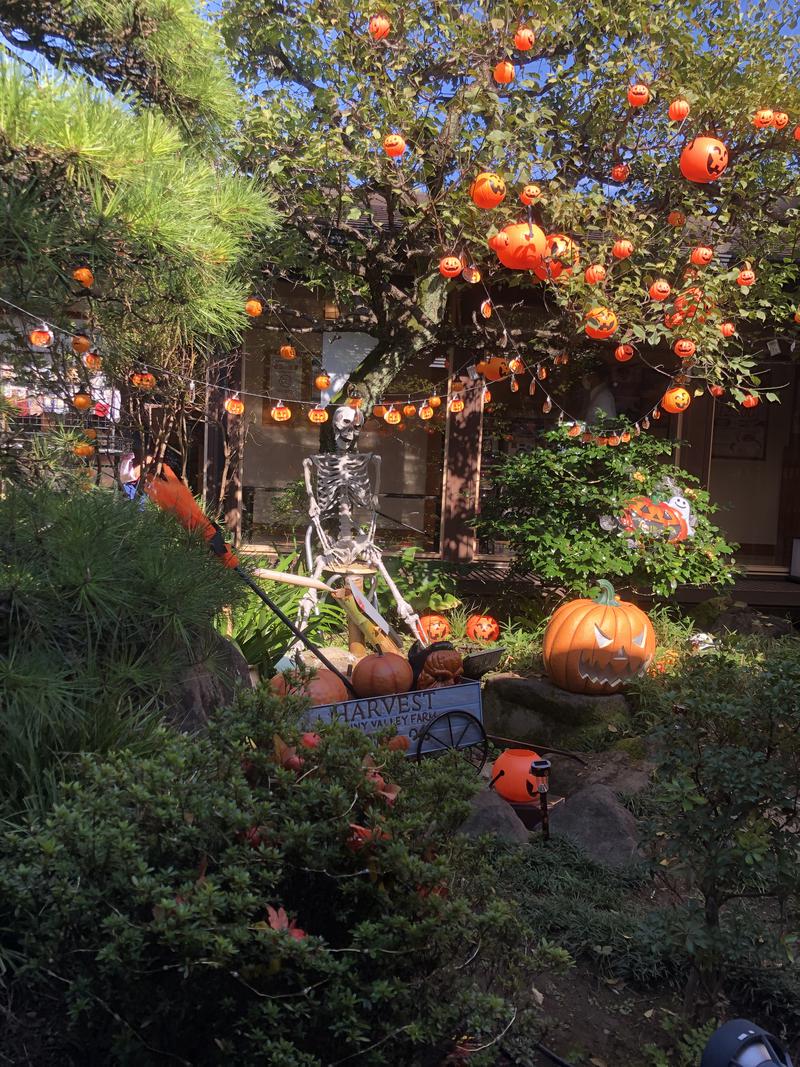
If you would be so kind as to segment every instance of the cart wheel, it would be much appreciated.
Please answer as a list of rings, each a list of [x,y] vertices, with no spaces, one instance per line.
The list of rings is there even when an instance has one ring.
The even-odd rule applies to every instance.
[[[455,749],[463,753],[465,759],[479,772],[485,764],[488,753],[488,740],[482,723],[471,713],[459,710],[453,710],[441,714],[426,725],[418,736],[415,756],[418,761],[425,755],[438,755],[446,751]]]

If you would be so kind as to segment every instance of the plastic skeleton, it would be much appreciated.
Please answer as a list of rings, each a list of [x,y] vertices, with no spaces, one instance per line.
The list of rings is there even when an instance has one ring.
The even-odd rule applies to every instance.
[[[399,615],[418,640],[421,633],[419,617],[403,597],[384,565],[381,552],[375,543],[378,497],[380,482],[380,456],[371,453],[361,454],[357,452],[358,436],[364,421],[363,413],[350,407],[338,407],[332,419],[336,448],[335,453],[313,455],[304,460],[304,477],[309,500],[309,516],[311,520],[306,533],[305,544],[308,569],[312,578],[319,579],[325,571],[345,572],[356,563],[374,569],[386,583],[397,605]],[[317,589],[310,588],[298,606],[297,625],[304,629],[312,612],[317,610]],[[374,600],[376,581],[373,580],[370,598]],[[296,642],[289,651],[290,655],[298,646]],[[321,551],[314,549],[315,538]]]

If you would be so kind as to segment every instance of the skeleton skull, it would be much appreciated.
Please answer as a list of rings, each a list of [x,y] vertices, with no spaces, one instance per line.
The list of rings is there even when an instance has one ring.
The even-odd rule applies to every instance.
[[[333,427],[337,451],[344,452],[356,451],[358,437],[365,418],[360,410],[347,406],[337,407],[333,417]]]

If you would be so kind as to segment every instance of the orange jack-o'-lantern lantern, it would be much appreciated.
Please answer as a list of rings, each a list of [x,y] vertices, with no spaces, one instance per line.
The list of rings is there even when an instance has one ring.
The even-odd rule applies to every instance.
[[[360,409],[363,405],[363,396],[354,395],[347,398],[346,402],[347,406],[356,409]]]
[[[427,614],[420,617],[420,625],[427,640],[431,642],[446,640],[450,636],[451,628],[449,622],[445,617],[439,614]]]
[[[428,398],[427,402],[435,411],[441,407],[442,401],[441,397],[434,395]]]
[[[525,185],[520,194],[520,200],[524,205],[529,206],[539,201],[542,196],[542,189],[536,184],[530,183]]]
[[[74,408],[79,411],[86,411],[91,407],[92,401],[91,395],[85,392],[86,391],[81,390],[73,396],[72,403]]]
[[[156,386],[156,378],[151,372],[135,372],[130,375],[131,384],[137,389],[144,391],[150,391]]]
[[[649,288],[649,294],[651,299],[658,302],[665,300],[671,294],[671,288],[666,279],[661,278],[654,281]]]
[[[680,338],[673,344],[673,352],[680,358],[685,360],[690,358],[696,353],[696,345],[691,339],[685,338]]]
[[[487,319],[491,317],[493,309],[491,301],[487,299],[482,302],[480,306],[480,312],[482,317]]]
[[[629,239],[617,239],[612,246],[612,255],[616,258],[621,260],[630,257],[634,250],[634,245]]]
[[[618,324],[617,314],[610,308],[603,306],[596,306],[587,312],[585,318],[585,331],[588,336],[595,339],[605,339],[609,337],[616,331]]]
[[[786,113],[779,111],[773,112],[772,125],[775,129],[782,130],[788,125],[789,117]]]
[[[82,334],[72,336],[71,343],[71,347],[75,353],[81,355],[89,351],[92,343],[89,337]]]
[[[473,614],[468,618],[466,626],[466,634],[472,640],[484,641],[488,642],[497,640],[500,634],[500,626],[496,619],[491,616],[482,614]]]
[[[382,419],[385,415],[387,410],[386,405],[380,403],[373,405],[372,414],[376,419]]]
[[[547,235],[546,242],[546,253],[544,265],[551,273],[551,277],[557,277],[563,273],[567,275],[572,273],[573,267],[577,265],[579,258],[579,249],[575,241],[567,235],[562,233]]]
[[[611,178],[616,182],[622,183],[626,181],[630,174],[630,168],[627,164],[621,163],[617,163],[611,169]]]
[[[403,406],[402,411],[403,416],[407,418],[415,417],[417,413],[417,410],[415,406],[409,402],[409,403]]]
[[[721,398],[725,393],[725,388],[718,384],[711,384],[708,388],[711,396],[715,398]]]
[[[605,268],[602,264],[596,263],[586,268],[584,274],[584,278],[587,284],[594,285],[603,281],[606,277],[606,272]]]
[[[635,351],[632,345],[625,343],[617,346],[614,352],[615,359],[620,362],[625,362],[629,361],[633,358]]]
[[[293,345],[288,343],[281,346],[279,350],[279,354],[282,359],[289,361],[295,359],[297,355],[297,351]]]
[[[752,119],[752,124],[757,128],[765,128],[771,126],[773,122],[773,111],[770,109],[761,109],[756,112]]]
[[[538,783],[531,771],[532,764],[541,760],[538,753],[531,749],[516,748],[503,751],[494,763],[492,770],[492,788],[505,800],[513,804],[529,803],[538,797]]]
[[[366,698],[409,691],[413,683],[413,669],[406,657],[393,653],[365,655],[355,666],[352,676],[352,684],[358,696]]]
[[[92,271],[87,267],[81,267],[74,270],[72,274],[73,279],[83,286],[87,288],[91,287],[94,282],[94,277]]]
[[[678,122],[683,121],[688,115],[690,111],[690,106],[688,101],[680,97],[673,100],[669,105],[668,114],[671,121]]]
[[[740,287],[749,287],[753,285],[756,280],[755,272],[749,268],[742,268],[739,272],[736,279],[737,283]]]
[[[701,323],[706,321],[706,313],[711,303],[706,297],[704,291],[698,287],[690,287],[676,297],[674,304],[676,310],[686,318],[691,319],[695,318]]]
[[[475,179],[470,188],[469,194],[474,203],[481,208],[490,209],[499,205],[506,196],[506,183],[498,174],[491,172],[481,172]]]
[[[477,372],[490,381],[495,381],[507,376],[510,372],[509,362],[505,358],[497,356],[492,356],[487,359],[479,361],[476,366]]]
[[[456,393],[452,397],[449,404],[449,411],[456,414],[462,412],[464,409],[465,404],[463,399],[460,394]]]
[[[402,414],[394,408],[394,404],[390,406],[383,416],[385,422],[389,425],[398,426],[402,420]]]
[[[681,514],[666,503],[658,502],[646,496],[637,496],[627,502],[623,517],[623,528],[627,530],[636,530],[649,535],[663,535],[671,543],[677,543],[685,540],[688,535],[688,527]],[[650,419],[646,416],[641,423],[643,430],[650,427]],[[657,408],[651,412],[652,417],[660,417],[662,412]]]
[[[676,414],[687,410],[691,402],[691,395],[688,390],[681,386],[676,386],[667,390],[661,401],[661,407],[669,413]]]
[[[103,362],[102,358],[96,352],[89,351],[83,355],[82,362],[87,369],[93,372],[97,372],[102,368]]]
[[[391,29],[391,23],[389,18],[384,12],[380,12],[373,15],[370,19],[368,27],[368,32],[374,41],[381,41],[387,37]]]
[[[309,410],[308,415],[309,421],[313,424],[323,424],[327,422],[329,418],[327,410],[320,407],[314,407]]]
[[[270,417],[277,422],[285,422],[290,420],[292,416],[291,409],[282,402],[284,401],[280,401],[270,409]]]
[[[633,107],[640,107],[645,105],[650,101],[651,97],[649,88],[645,84],[637,83],[628,87],[627,94],[628,103]]]
[[[245,407],[244,403],[238,395],[236,395],[226,399],[224,406],[226,412],[230,415],[236,417],[244,413]]]
[[[503,265],[511,269],[530,270],[542,266],[547,247],[547,240],[544,231],[534,224],[524,223],[508,224],[497,234],[488,240],[488,244]]]
[[[748,409],[756,407],[760,402],[760,398],[757,394],[747,393],[741,402],[743,407]]]
[[[686,179],[697,183],[706,184],[717,180],[727,168],[729,160],[728,151],[723,142],[716,138],[708,136],[698,136],[688,143],[682,150],[679,163],[681,172]]]
[[[493,70],[493,77],[498,84],[508,84],[513,81],[515,74],[515,70],[513,64],[507,60],[502,60],[496,64]]]
[[[461,275],[464,281],[468,282],[470,284],[478,284],[481,280],[481,273],[474,265],[464,266]]]
[[[508,360],[508,369],[511,374],[520,374],[524,372],[525,368],[522,358],[517,357],[513,357]]]
[[[711,247],[699,245],[692,249],[690,258],[692,263],[701,266],[706,266],[711,263],[714,253]]]
[[[33,349],[37,350],[41,350],[49,348],[55,339],[52,331],[46,324],[42,323],[36,328],[30,330],[27,336],[29,346]]]
[[[331,376],[325,371],[321,371],[315,378],[314,384],[317,389],[324,390],[330,386],[331,382]]]
[[[686,216],[681,210],[674,209],[669,212],[667,217],[667,221],[669,225],[675,228],[679,228],[685,225],[686,221]]]
[[[382,146],[386,155],[392,158],[396,158],[400,156],[404,153],[406,146],[406,142],[403,136],[399,134],[389,134],[384,137]]]
[[[87,442],[79,442],[73,446],[72,450],[75,455],[82,458],[87,458],[92,456],[95,452],[94,446]]]
[[[728,321],[726,321],[719,324],[719,331],[723,337],[728,338],[734,335],[736,331],[735,323]]]
[[[253,317],[257,317],[261,315],[263,311],[262,303],[258,300],[254,298],[247,300],[245,304],[245,311],[248,316]]]
[[[417,413],[419,418],[424,421],[430,420],[434,415],[434,408],[428,403],[426,402],[421,404]]]
[[[517,30],[514,37],[514,45],[520,51],[527,51],[531,49],[535,42],[535,36],[534,32],[531,28],[520,26]]]
[[[440,260],[439,269],[441,275],[448,278],[453,278],[458,276],[462,270],[462,263],[460,258],[455,255],[447,255]]]
[[[633,604],[619,601],[609,581],[598,582],[602,592],[594,599],[579,599],[563,603],[551,617],[544,634],[543,655],[545,670],[551,681],[560,688],[577,693],[609,693],[618,691],[629,681],[646,671],[654,655],[656,640],[652,625],[646,614]]]
[[[664,325],[669,329],[673,329],[682,324],[685,320],[685,316],[681,311],[673,313],[669,313],[664,316]]]
[[[484,387],[481,396],[481,401],[484,406],[490,403],[492,399],[492,395],[488,387]]]

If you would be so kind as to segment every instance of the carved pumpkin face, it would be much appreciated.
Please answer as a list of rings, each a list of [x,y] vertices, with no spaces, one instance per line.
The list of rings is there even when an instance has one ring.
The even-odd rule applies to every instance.
[[[688,180],[704,184],[717,180],[727,168],[729,160],[728,150],[719,139],[708,136],[700,136],[695,138],[684,147],[681,153],[679,164],[681,172]]]
[[[423,421],[427,421],[434,417],[434,410],[429,403],[425,402],[418,408],[418,416]]]
[[[380,403],[373,406],[372,413],[373,417],[377,419],[381,419],[385,416],[387,409],[385,405]]]
[[[463,398],[458,394],[454,394],[449,403],[449,411],[452,413],[458,413],[463,412],[465,404]]]
[[[288,361],[296,359],[297,353],[295,347],[288,343],[281,346],[279,350],[279,354],[281,358]]]
[[[477,372],[490,381],[496,381],[502,378],[507,377],[510,372],[510,367],[508,362],[504,357],[493,356],[481,361],[476,365]]]
[[[491,172],[481,172],[477,177],[470,188],[470,197],[477,206],[486,209],[494,208],[502,202],[506,195],[506,185],[504,181],[498,174]]]
[[[748,409],[756,407],[760,402],[760,397],[756,394],[746,394],[741,403],[743,407]]]
[[[445,616],[438,614],[427,614],[420,617],[419,622],[426,640],[430,642],[445,640],[449,637],[451,631],[450,624]]]
[[[530,270],[542,266],[547,247],[546,235],[540,227],[526,222],[506,225],[498,234],[489,239],[488,244],[503,265],[511,269]]]
[[[509,60],[502,60],[494,66],[493,75],[495,81],[499,84],[508,84],[513,81],[515,74],[514,66]]]
[[[152,373],[148,372],[135,372],[130,377],[131,384],[136,388],[143,391],[150,391],[155,387],[156,379]]]
[[[462,270],[462,264],[460,258],[454,255],[449,255],[444,257],[440,260],[439,267],[440,274],[448,278],[458,277]]]
[[[54,336],[52,331],[43,323],[40,327],[30,330],[28,334],[28,342],[31,348],[36,349],[47,349],[54,342]]]
[[[535,42],[535,36],[534,32],[531,28],[520,26],[515,33],[514,42],[515,47],[521,51],[527,51],[531,49]]]
[[[723,337],[728,338],[734,335],[736,331],[735,323],[728,321],[724,322],[720,323],[719,328],[720,332]]]
[[[383,149],[387,156],[394,158],[401,156],[404,152],[406,147],[406,140],[399,134],[390,134],[384,137],[383,144]]]
[[[466,630],[467,636],[472,640],[484,641],[488,642],[497,640],[500,634],[500,625],[492,616],[479,614],[473,614],[467,619]]]
[[[632,345],[628,344],[620,344],[614,350],[615,359],[620,362],[626,362],[632,359],[635,353]]]
[[[748,268],[744,268],[739,271],[736,281],[738,285],[742,287],[749,287],[753,285],[757,279],[754,271]]]
[[[653,281],[649,289],[649,294],[652,300],[660,302],[666,299],[671,294],[671,288],[668,282],[664,278]]]
[[[754,115],[752,121],[753,125],[757,128],[765,128],[771,126],[773,122],[773,111],[770,109],[760,109]]]
[[[626,181],[630,174],[630,167],[626,164],[620,163],[614,165],[611,169],[611,178],[616,182],[622,183]]]
[[[530,771],[532,763],[541,759],[538,753],[530,749],[517,748],[504,750],[495,761],[492,768],[493,788],[501,797],[510,803],[527,803],[538,796],[536,782]]]
[[[243,401],[237,396],[231,397],[226,400],[224,406],[227,413],[233,416],[240,416],[244,411],[245,407]]]
[[[584,271],[584,278],[587,284],[594,285],[603,281],[606,277],[606,272],[605,267],[601,264],[592,264]]]
[[[398,425],[402,420],[402,416],[400,412],[395,409],[392,404],[383,416],[385,422],[390,425]]]
[[[633,107],[640,107],[645,105],[650,101],[651,97],[649,88],[645,85],[641,83],[637,83],[628,87],[627,96],[629,104]]]
[[[270,409],[270,414],[272,419],[277,422],[285,422],[290,420],[292,415],[291,410],[281,401],[280,401]]]
[[[253,298],[246,301],[245,306],[245,311],[248,316],[253,317],[257,317],[261,315],[263,311],[262,303],[258,300]]]
[[[681,386],[676,386],[666,391],[661,401],[661,407],[666,411],[673,414],[680,413],[688,409],[691,402],[691,396],[689,392]]]
[[[706,266],[712,261],[714,253],[712,248],[703,245],[694,247],[690,256],[691,262],[699,266]]]
[[[775,129],[782,130],[788,125],[789,117],[787,113],[776,111],[773,114],[772,125]]]
[[[539,201],[542,195],[542,191],[540,187],[534,183],[530,183],[525,185],[520,194],[520,201],[527,206],[529,206]]]
[[[674,352],[680,359],[689,359],[695,354],[696,346],[692,340],[687,338],[679,338],[672,347]]]
[[[326,372],[322,370],[315,378],[315,387],[320,390],[327,389],[331,383],[331,376]]]
[[[374,41],[381,41],[387,37],[391,28],[391,23],[388,17],[383,11],[372,16],[369,21],[368,32]]]
[[[609,337],[617,330],[618,320],[616,313],[610,308],[603,306],[596,306],[586,313],[585,320],[585,331],[588,336],[595,339],[604,339]]]
[[[671,121],[679,122],[684,120],[688,115],[690,111],[690,106],[688,101],[683,98],[676,98],[669,104],[668,114]]]
[[[616,597],[610,583],[603,581],[598,598],[573,600],[561,605],[550,619],[544,635],[543,656],[546,673],[555,685],[568,691],[580,693],[611,693],[619,690],[630,680],[646,671],[653,657],[655,649],[655,633],[648,617],[633,604],[622,602]]]
[[[620,239],[614,242],[612,249],[612,255],[618,259],[625,259],[632,255],[634,248],[633,243],[627,239]]]
[[[686,222],[686,217],[684,213],[679,210],[675,209],[669,212],[667,219],[668,224],[673,227],[676,228],[682,227]]]
[[[688,535],[688,528],[681,514],[665,503],[657,502],[646,496],[633,497],[627,504],[622,521],[624,529],[637,530],[648,535],[664,535],[671,544],[685,540]]]
[[[323,424],[328,421],[329,416],[326,409],[318,407],[314,407],[308,411],[308,419],[313,424]]]

